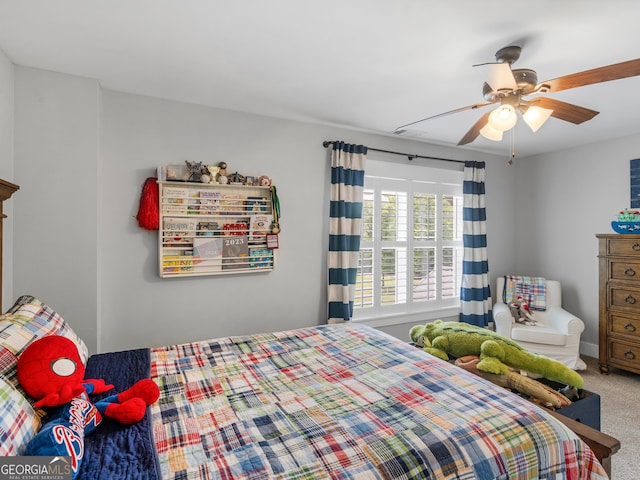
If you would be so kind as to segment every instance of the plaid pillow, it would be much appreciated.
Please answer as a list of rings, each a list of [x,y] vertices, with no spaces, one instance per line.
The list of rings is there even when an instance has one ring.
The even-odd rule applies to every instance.
[[[531,310],[542,311],[546,311],[546,279],[541,277],[509,276],[505,276],[503,295],[503,300],[506,305],[515,301],[520,297],[528,304]]]
[[[0,377],[0,456],[18,455],[22,455],[29,441],[33,438],[40,427],[40,418],[28,400],[8,382],[4,378]]]
[[[0,346],[7,348],[17,357],[34,340],[50,335],[58,335],[67,337],[75,343],[78,349],[80,357],[85,365],[88,358],[88,349],[83,341],[64,320],[61,316],[41,301],[30,295],[25,295],[18,299],[5,315],[0,317]]]

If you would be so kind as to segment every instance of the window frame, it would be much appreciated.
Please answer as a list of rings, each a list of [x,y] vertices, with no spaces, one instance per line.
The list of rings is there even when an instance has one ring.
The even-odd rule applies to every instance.
[[[354,308],[353,321],[366,323],[375,326],[383,326],[457,316],[460,310],[459,290],[454,297],[440,298],[442,269],[438,267],[436,280],[438,287],[437,300],[413,301],[413,255],[415,246],[432,245],[436,248],[437,258],[441,258],[442,248],[450,246],[458,250],[460,268],[456,285],[460,284],[462,254],[463,250],[462,229],[460,224],[458,240],[444,241],[441,235],[441,222],[437,223],[437,238],[432,241],[416,241],[409,232],[413,231],[413,203],[415,193],[437,194],[437,218],[441,218],[442,208],[441,196],[452,195],[459,198],[460,204],[459,215],[462,215],[462,194],[464,174],[461,166],[457,168],[441,168],[425,165],[392,163],[368,158],[365,173],[365,191],[374,189],[374,198],[384,191],[394,190],[407,193],[407,231],[406,242],[382,241],[379,235],[375,235],[372,243],[361,238],[361,249],[373,246],[374,255],[386,246],[405,246],[407,251],[406,280],[410,286],[406,290],[406,302],[389,305],[376,304],[372,307]],[[381,277],[381,260],[374,263],[374,299],[380,299]],[[381,217],[379,202],[374,202],[374,228],[379,228]]]

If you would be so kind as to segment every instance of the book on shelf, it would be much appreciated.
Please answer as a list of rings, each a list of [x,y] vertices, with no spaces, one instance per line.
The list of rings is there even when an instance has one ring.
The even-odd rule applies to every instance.
[[[220,214],[222,208],[221,201],[222,195],[218,192],[211,191],[205,190],[207,191],[200,191],[199,196],[199,214],[204,215],[213,215]]]
[[[255,214],[264,213],[268,211],[268,206],[269,202],[267,197],[253,196],[248,196],[245,203],[245,208],[246,214],[252,215]]]
[[[178,187],[165,187],[163,191],[162,206],[163,213],[188,214],[194,214],[198,213],[197,192],[195,193],[190,189]]]
[[[222,266],[223,270],[247,268],[249,264],[249,256],[247,236],[230,236],[228,237],[223,237],[222,260]]]
[[[184,257],[184,256],[180,258],[179,269],[180,267],[180,272],[189,272],[193,271],[193,262],[192,258],[186,257]]]
[[[222,234],[219,222],[198,222],[197,236],[218,236]]]
[[[163,255],[162,260],[162,267],[164,273],[177,273],[179,270],[179,255]]]
[[[194,242],[193,253],[193,264],[196,271],[220,271],[222,268],[223,244],[223,238],[219,237],[197,237],[192,241]]]
[[[169,200],[168,203],[164,203],[162,207],[163,213],[174,214],[187,214],[187,205],[181,202],[183,201],[173,203]]]
[[[165,217],[163,220],[163,243],[165,247],[179,247],[187,245],[192,245],[193,238],[196,234],[197,228],[197,222],[195,219],[176,217]]]
[[[163,255],[162,259],[163,273],[176,273],[189,272],[193,271],[193,260],[191,256],[187,255]]]
[[[182,214],[187,212],[187,204],[188,190],[183,188],[165,188],[162,203],[162,209],[163,213],[169,213]]]
[[[236,222],[234,223],[227,223],[223,225],[223,236],[244,236],[248,234],[249,226],[246,222]]]
[[[185,198],[189,196],[189,189],[181,187],[164,187],[163,194],[166,199],[180,199]]]
[[[220,214],[225,215],[244,215],[244,197],[237,195],[223,195],[220,202],[221,206]]]
[[[250,248],[250,268],[269,268],[273,267],[273,251],[265,248]]]
[[[271,232],[272,225],[273,221],[273,215],[269,214],[258,214],[250,216],[249,229],[249,235],[251,240],[254,240],[258,237],[263,236]]]

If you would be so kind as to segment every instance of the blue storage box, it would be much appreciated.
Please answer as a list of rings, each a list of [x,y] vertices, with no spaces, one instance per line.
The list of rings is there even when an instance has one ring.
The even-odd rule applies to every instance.
[[[580,390],[580,400],[574,401],[571,405],[556,410],[556,412],[600,431],[601,425],[601,407],[600,396],[596,393],[585,390]],[[544,379],[538,379],[538,380],[556,390],[561,389],[565,385]]]

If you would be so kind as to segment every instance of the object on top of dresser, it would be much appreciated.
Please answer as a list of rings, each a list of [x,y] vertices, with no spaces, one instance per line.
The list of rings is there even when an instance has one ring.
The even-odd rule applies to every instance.
[[[636,234],[640,233],[640,222],[620,222],[612,221],[611,224],[612,228],[616,233],[623,234],[631,234],[636,233]]]
[[[635,222],[640,220],[640,211],[636,210],[630,211],[629,210],[625,208],[624,210],[619,212],[617,216],[617,221],[620,222]]]
[[[640,211],[636,210],[630,210],[626,208],[617,214],[617,221],[612,221],[611,224],[613,230],[617,233],[625,234],[636,233],[640,233]]]

